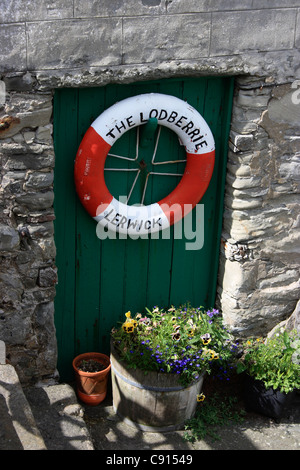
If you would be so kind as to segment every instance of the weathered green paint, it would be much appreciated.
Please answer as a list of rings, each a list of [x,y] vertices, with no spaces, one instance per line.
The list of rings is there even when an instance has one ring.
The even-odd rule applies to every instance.
[[[158,120],[155,118],[150,118],[146,124],[141,128],[140,145],[140,147],[144,148],[151,144],[152,143],[154,138],[155,132],[157,129],[158,124]]]
[[[74,355],[91,350],[109,353],[109,336],[111,328],[124,318],[124,313],[128,310],[142,312],[145,307],[177,305],[188,302],[194,305],[213,306],[215,301],[222,216],[225,173],[233,87],[232,78],[177,79],[138,83],[130,85],[111,85],[101,88],[56,90],[54,102],[54,137],[56,158],[55,175],[55,236],[57,251],[58,281],[55,303],[55,313],[59,358],[58,368],[64,380],[72,378],[71,362]],[[75,192],[73,177],[74,161],[79,144],[90,123],[105,109],[124,98],[146,92],[156,92],[170,94],[185,100],[201,113],[212,130],[216,144],[216,163],[211,183],[201,202],[204,206],[204,247],[200,250],[185,250],[186,239],[161,239],[106,239],[101,241],[96,235],[96,223],[84,210]],[[145,145],[140,148],[139,164],[109,157],[105,166],[123,168],[142,167],[142,176],[132,192],[130,204],[140,202],[147,172],[150,167],[157,130],[155,125],[149,127],[145,136]],[[182,159],[186,156],[184,150],[178,143],[177,135],[162,126],[156,161]],[[164,197],[176,186],[180,178],[175,176],[166,177],[153,175],[149,180],[144,204],[148,204]],[[115,197],[128,194],[135,176],[136,172],[106,172],[107,186]],[[112,153],[130,157],[135,157],[136,133],[136,128],[124,134],[113,147]],[[158,171],[162,172],[183,173],[184,163],[163,165]],[[196,213],[194,209],[192,216],[194,225]]]

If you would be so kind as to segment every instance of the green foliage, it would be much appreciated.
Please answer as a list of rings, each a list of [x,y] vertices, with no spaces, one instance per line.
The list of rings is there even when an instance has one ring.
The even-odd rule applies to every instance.
[[[289,334],[286,330],[282,332],[278,331],[273,337],[264,341],[260,339],[249,339],[244,346],[244,354],[241,360],[237,364],[237,372],[240,373],[245,371],[257,380],[261,380],[267,389],[272,387],[275,390],[279,389],[280,392],[286,393],[300,388],[300,336],[295,330]]]
[[[223,325],[222,318],[218,310],[213,309],[205,312],[202,307],[196,308],[189,307],[162,309],[156,307],[151,311],[147,310],[147,317],[137,313],[133,319],[130,312],[126,312],[126,320],[119,329],[113,329],[112,334],[113,343],[117,351],[128,367],[151,371],[155,370],[167,373],[178,374],[180,381],[185,385],[197,379],[202,372],[210,372],[213,364],[215,369],[217,364],[220,366],[231,359],[235,348],[230,335]]]
[[[191,442],[204,439],[208,437],[212,438],[214,440],[219,440],[218,428],[229,425],[231,423],[239,423],[243,421],[244,410],[240,410],[236,408],[237,398],[235,397],[228,396],[221,398],[218,393],[215,393],[209,397],[201,404],[199,404],[194,417],[187,422],[185,426],[186,431],[183,436],[184,440]]]

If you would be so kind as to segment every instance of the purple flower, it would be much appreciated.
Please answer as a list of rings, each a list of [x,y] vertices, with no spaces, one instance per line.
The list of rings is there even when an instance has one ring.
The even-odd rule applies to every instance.
[[[214,315],[218,315],[219,314],[219,310],[215,309],[212,309],[212,311],[208,310],[207,313],[207,314],[211,319]]]

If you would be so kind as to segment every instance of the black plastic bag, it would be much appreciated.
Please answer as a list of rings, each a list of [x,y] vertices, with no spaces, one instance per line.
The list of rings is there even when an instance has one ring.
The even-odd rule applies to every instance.
[[[286,394],[272,388],[266,389],[262,381],[256,380],[248,376],[245,378],[243,396],[246,410],[256,412],[275,419],[277,420],[281,418],[287,405],[290,403],[293,396],[293,392]]]

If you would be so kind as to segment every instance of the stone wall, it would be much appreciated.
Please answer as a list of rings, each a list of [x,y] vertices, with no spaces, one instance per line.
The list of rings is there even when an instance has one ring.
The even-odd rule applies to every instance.
[[[256,82],[238,79],[236,85],[229,146],[223,229],[218,288],[220,305],[227,323],[239,334],[266,334],[271,328],[291,314],[299,298],[299,267],[300,235],[299,227],[300,139],[299,131],[300,115],[300,106],[294,89],[290,85],[270,86],[261,86],[260,81]]]
[[[5,116],[0,122],[0,133],[2,138],[0,147],[1,177],[0,202],[1,206],[0,221],[0,251],[1,261],[0,284],[0,336],[6,343],[9,358],[25,381],[30,379],[53,374],[56,367],[56,342],[53,318],[54,312],[53,300],[55,295],[56,278],[54,233],[53,224],[54,217],[53,204],[54,197],[53,188],[53,169],[55,160],[51,132],[52,94],[8,92],[5,105]]]
[[[0,15],[0,159],[1,163],[0,222],[0,338],[6,342],[9,360],[15,365],[23,382],[55,376],[56,360],[56,346],[53,303],[57,278],[53,229],[53,171],[55,160],[52,137],[52,98],[56,87],[85,87],[171,77],[225,75],[236,77],[229,150],[217,301],[227,322],[237,334],[263,334],[291,314],[299,298],[299,133],[300,85],[299,79],[300,0],[265,0],[105,0],[98,2],[71,0],[56,0],[50,3],[43,0],[2,0]]]

